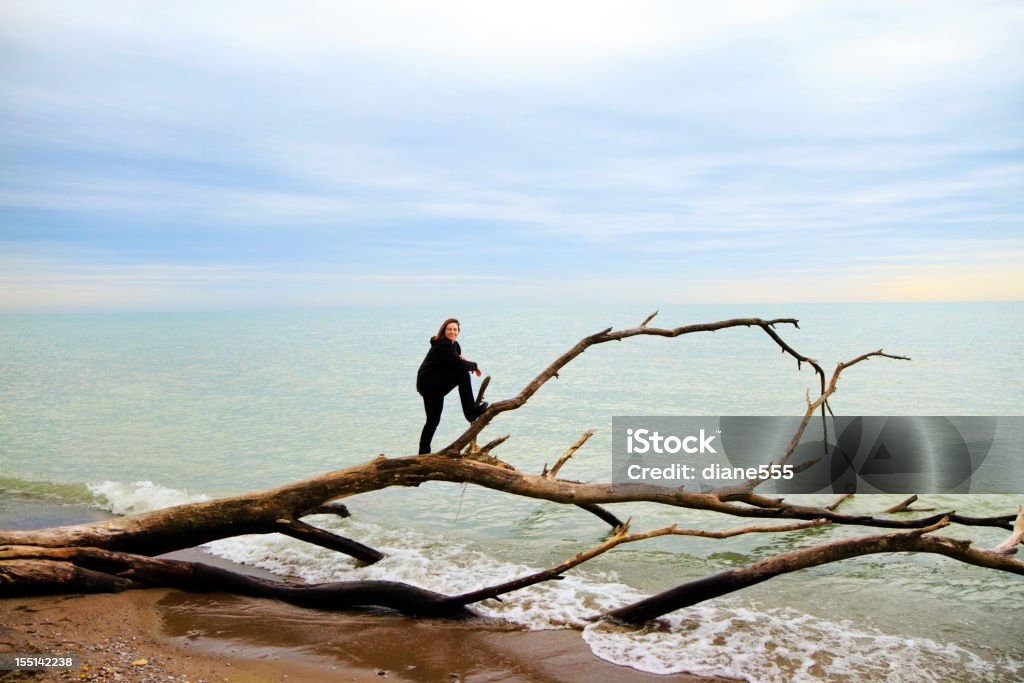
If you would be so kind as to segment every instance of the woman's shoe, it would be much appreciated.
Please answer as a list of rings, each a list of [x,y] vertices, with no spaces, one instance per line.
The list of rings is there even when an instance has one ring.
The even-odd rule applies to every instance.
[[[486,410],[490,404],[485,401],[480,401],[475,405],[476,410],[476,414],[474,420],[480,417]]]

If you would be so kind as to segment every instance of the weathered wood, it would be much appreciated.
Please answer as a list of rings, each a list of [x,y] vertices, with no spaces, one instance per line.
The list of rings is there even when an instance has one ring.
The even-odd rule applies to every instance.
[[[917,495],[912,495],[898,504],[884,510],[885,513],[890,514],[902,512],[906,511],[910,506],[912,504],[917,501],[918,497]]]
[[[58,548],[0,547],[0,586],[4,597],[56,592],[112,592],[152,586],[172,587],[192,592],[223,591],[245,596],[270,598],[301,606],[335,610],[363,607],[381,607],[393,609],[409,615],[453,618],[474,616],[463,605],[452,602],[448,596],[399,582],[383,581],[357,581],[306,585],[258,578],[197,562],[154,558],[96,548]]]
[[[474,461],[470,458],[453,459],[442,455],[418,455],[391,459],[380,457],[362,464],[273,489],[238,496],[186,504],[131,516],[69,527],[35,530],[0,530],[0,544],[64,547],[84,546],[126,551],[144,555],[157,555],[236,535],[280,532],[277,520],[290,518],[295,510],[308,510],[325,501],[393,486],[417,486],[424,481],[443,481],[472,484],[517,495],[573,505],[599,505],[611,503],[648,502],[759,519],[826,519],[834,523],[897,529],[923,528],[948,515],[954,523],[983,525],[1009,529],[1015,516],[974,518],[945,513],[914,519],[904,519],[842,514],[819,507],[781,503],[752,493],[732,502],[720,500],[716,495],[650,485],[569,482]]]
[[[1013,554],[1017,552],[1017,546],[1024,544],[1024,505],[1021,505],[1011,535],[1001,543],[993,548],[993,551],[1003,554]]]
[[[603,507],[593,504],[583,503],[576,506],[596,516],[604,521],[614,529],[623,526],[624,522],[613,513]]]
[[[384,554],[359,542],[328,532],[298,520],[287,518],[277,519],[278,532],[309,543],[347,554],[366,564],[373,564],[384,558]]]
[[[542,475],[550,479],[554,479],[557,475],[561,468],[586,442],[594,433],[594,429],[589,429],[571,446],[562,454],[550,470],[543,471]]]
[[[975,550],[968,542],[927,535],[947,524],[980,525],[1010,529],[1014,515],[974,519],[949,512],[913,520],[838,513],[838,502],[825,507],[801,505],[755,494],[756,480],[729,490],[699,492],[641,484],[582,483],[557,478],[559,469],[586,439],[585,435],[542,475],[524,473],[489,453],[508,437],[493,440],[482,448],[475,447],[477,435],[499,414],[520,407],[564,366],[593,345],[643,335],[672,337],[737,327],[759,327],[788,355],[813,367],[821,382],[821,395],[808,404],[801,424],[781,462],[786,460],[813,414],[820,409],[823,415],[843,369],[875,357],[903,359],[878,350],[838,365],[828,382],[819,364],[791,348],[774,329],[779,324],[797,325],[797,320],[746,318],[666,329],[648,327],[652,314],[637,328],[615,331],[610,328],[584,338],[548,366],[515,397],[494,403],[458,438],[439,453],[395,458],[380,456],[368,462],[271,489],[76,526],[40,530],[0,531],[0,596],[44,592],[110,592],[152,586],[169,586],[195,591],[223,590],[245,595],[269,597],[299,605],[336,609],[366,606],[384,607],[415,615],[457,617],[472,614],[465,605],[550,579],[620,544],[668,534],[726,538],[743,533],[781,533],[830,523],[905,530],[895,533],[833,541],[783,553],[670,590],[606,615],[634,623],[754,584],[781,573],[870,553],[911,551],[937,553],[986,568],[1024,574],[1024,562],[1009,557],[1024,536],[1024,507],[1009,539],[992,550]],[[326,513],[348,516],[348,509],[338,500],[393,486],[415,486],[431,480],[475,485],[520,496],[581,507],[616,528],[613,537],[559,565],[511,581],[452,597],[397,582],[363,581],[310,585],[259,579],[199,563],[157,558],[153,556],[232,536],[280,532],[309,543],[349,554],[368,564],[383,556],[372,548],[301,521],[303,515]],[[670,527],[634,534],[627,533],[628,525],[600,505],[642,501],[756,519],[795,520],[791,523],[716,531]]]
[[[141,587],[132,580],[77,566],[64,560],[34,559],[13,559],[0,562],[0,597],[76,593],[117,593],[132,588]]]
[[[929,527],[912,531],[844,539],[786,552],[710,576],[686,583],[607,613],[598,617],[631,624],[641,624],[668,613],[746,588],[782,574],[865,555],[898,552],[922,552],[940,554],[970,564],[1024,575],[1024,562],[1008,558],[1005,554],[994,550],[989,551],[972,548],[969,542],[924,535],[949,524],[948,518]]]
[[[439,452],[454,455],[459,453],[500,413],[516,409],[522,406],[548,381],[557,376],[560,370],[590,347],[599,344],[645,335],[673,338],[703,332],[713,332],[736,327],[759,327],[780,347],[782,352],[796,359],[799,367],[804,363],[810,364],[819,377],[823,394],[825,390],[825,373],[817,362],[797,352],[779,336],[773,327],[784,324],[798,327],[798,320],[790,318],[783,318],[767,320],[759,318],[738,318],[715,322],[690,325],[668,329],[647,327],[646,323],[636,327],[615,331],[611,327],[583,338],[571,348],[550,364],[513,398],[491,403],[485,412],[469,425],[466,431],[450,444]]]

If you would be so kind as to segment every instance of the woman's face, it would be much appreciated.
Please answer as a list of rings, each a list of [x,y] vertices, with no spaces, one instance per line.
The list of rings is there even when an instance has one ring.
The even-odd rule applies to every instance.
[[[445,327],[445,337],[449,340],[453,342],[456,340],[459,334],[459,327],[458,323],[452,322]]]

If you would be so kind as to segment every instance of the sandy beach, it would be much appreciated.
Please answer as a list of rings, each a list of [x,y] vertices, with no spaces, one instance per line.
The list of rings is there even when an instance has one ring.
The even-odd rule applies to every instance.
[[[463,681],[550,682],[590,680],[631,682],[712,680],[683,675],[657,676],[610,664],[594,656],[575,630],[527,632],[494,624],[419,621],[391,614],[317,612],[268,601],[215,593],[198,595],[163,588],[115,594],[0,599],[0,652],[80,655],[82,667],[74,670],[0,673],[0,681],[192,681]]]
[[[36,596],[0,599],[0,653],[80,656],[81,667],[73,670],[0,671],[0,682],[27,681],[221,682],[226,681],[388,681],[421,682],[487,681],[556,683],[592,680],[634,683],[731,680],[678,674],[654,675],[610,663],[595,656],[576,629],[530,631],[496,620],[453,621],[416,619],[385,611],[339,613],[306,609],[270,600],[217,593],[197,594],[171,589],[157,588],[112,594]],[[45,501],[30,505],[20,498],[7,498],[7,524],[18,529],[109,518],[110,514],[76,506],[57,506]],[[267,579],[282,579],[262,569],[236,563],[193,548],[167,553],[164,558],[200,562]]]

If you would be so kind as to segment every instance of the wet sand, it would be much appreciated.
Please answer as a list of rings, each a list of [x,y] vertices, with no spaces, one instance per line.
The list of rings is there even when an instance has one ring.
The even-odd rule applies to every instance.
[[[490,681],[517,682],[608,681],[638,682],[711,680],[683,675],[658,676],[611,664],[595,657],[575,630],[527,632],[490,622],[458,622],[412,619],[388,613],[334,613],[298,608],[273,601],[220,594],[191,594],[165,588],[98,595],[0,599],[0,652],[81,655],[82,669],[39,672],[0,672],[0,681],[257,681]]]
[[[297,661],[275,661],[260,657],[242,657],[191,646],[163,633],[161,602],[177,592],[164,589],[153,589],[116,594],[0,599],[0,651],[52,655],[79,654],[81,663],[79,669],[17,672],[0,672],[1,681],[170,681],[300,681],[329,680],[362,681],[379,680],[375,673],[354,667],[351,671],[339,669],[326,676],[318,667]]]
[[[389,612],[331,612],[305,609],[270,600],[240,597],[221,593],[196,594],[170,589],[148,589],[109,594],[0,599],[0,653],[79,654],[81,669],[34,672],[0,671],[0,683],[16,681],[241,682],[401,681],[410,682],[500,681],[510,683],[613,682],[638,683],[722,680],[684,675],[653,675],[612,664],[594,656],[578,630],[527,631],[493,620],[450,621],[413,619]],[[267,572],[214,557],[195,548],[164,555],[168,558],[202,562],[261,577],[281,579]],[[50,523],[73,523],[86,513],[74,506],[51,509],[40,506]],[[10,513],[21,528],[34,528],[39,520],[27,519],[20,508]]]
[[[584,681],[638,683],[716,680],[685,675],[655,675],[612,664],[594,656],[577,630],[526,631],[494,620],[449,621],[413,619],[389,612],[332,612],[306,609],[274,601],[219,593],[197,594],[168,589],[150,589],[111,594],[0,599],[0,652],[81,655],[83,668],[71,671],[0,673],[0,681],[207,681],[393,681],[410,682],[499,681],[509,683],[554,683]],[[243,566],[191,549],[163,556],[212,564],[266,578],[278,578],[262,570]]]

